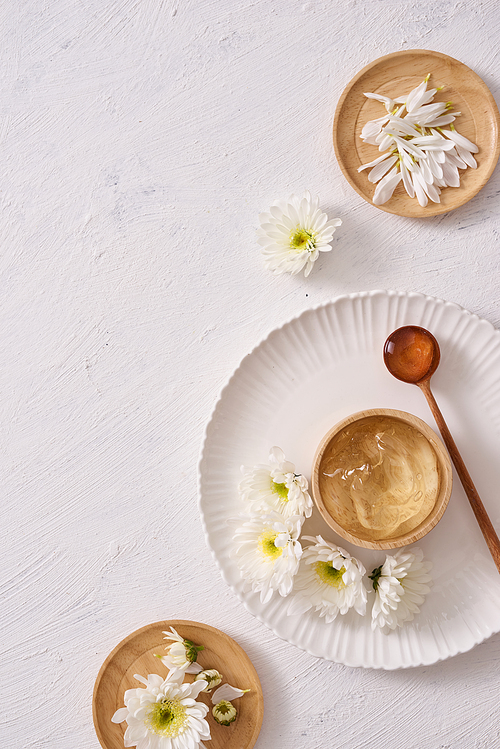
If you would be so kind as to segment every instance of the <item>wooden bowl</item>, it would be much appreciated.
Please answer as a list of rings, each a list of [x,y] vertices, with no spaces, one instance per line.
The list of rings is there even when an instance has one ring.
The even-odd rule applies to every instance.
[[[485,83],[475,72],[459,61],[442,53],[418,49],[393,53],[377,59],[362,69],[350,82],[340,97],[334,118],[333,135],[335,154],[344,176],[358,194],[371,204],[376,185],[367,179],[368,171],[357,172],[360,165],[371,161],[380,155],[376,146],[365,143],[359,137],[363,126],[369,121],[385,114],[385,107],[378,102],[365,98],[364,91],[394,97],[408,93],[431,72],[430,87],[444,86],[443,90],[436,94],[435,101],[452,101],[460,115],[455,122],[458,131],[478,146],[477,169],[460,170],[460,184],[458,188],[447,187],[442,189],[439,203],[430,202],[422,208],[416,198],[410,198],[400,182],[389,202],[375,207],[383,211],[402,216],[423,218],[442,214],[457,208],[473,198],[487,182],[496,166],[500,151],[499,131],[500,117],[494,98]]]
[[[452,470],[449,456],[443,444],[434,432],[425,422],[413,415],[402,411],[387,409],[373,409],[359,412],[348,417],[337,424],[325,435],[318,448],[313,462],[311,487],[314,501],[322,517],[331,528],[344,539],[357,546],[373,549],[390,549],[408,545],[422,538],[437,524],[446,509],[452,490]],[[405,425],[409,427],[409,439],[421,440],[425,438],[424,448],[430,447],[429,454],[434,454],[435,459],[432,466],[424,468],[429,482],[433,482],[436,488],[426,501],[431,505],[430,510],[425,509],[411,519],[401,523],[396,530],[386,533],[382,527],[376,532],[377,538],[373,540],[371,531],[366,531],[360,522],[355,530],[348,524],[342,504],[323,472],[335,469],[335,457],[331,456],[330,449],[337,444],[341,435],[345,436],[347,429],[361,427],[363,421],[370,425],[382,418],[389,420],[398,429]]]
[[[209,705],[210,709],[206,719],[210,726],[212,739],[206,742],[207,749],[251,749],[257,740],[263,719],[263,697],[259,678],[249,658],[240,646],[225,633],[208,625],[186,620],[167,620],[148,625],[132,633],[119,643],[105,660],[96,679],[93,696],[93,717],[96,734],[103,749],[123,749],[126,723],[117,724],[110,721],[115,711],[124,705],[123,698],[125,690],[142,687],[133,674],[139,674],[147,678],[148,674],[157,673],[166,678],[169,670],[159,662],[154,654],[164,654],[166,643],[163,633],[173,626],[180,635],[204,647],[197,659],[204,669],[215,668],[223,674],[223,682],[251,691],[234,701],[239,715],[231,726],[221,726],[212,719],[210,694],[201,693],[197,699]],[[193,681],[194,677],[188,674],[185,681]]]

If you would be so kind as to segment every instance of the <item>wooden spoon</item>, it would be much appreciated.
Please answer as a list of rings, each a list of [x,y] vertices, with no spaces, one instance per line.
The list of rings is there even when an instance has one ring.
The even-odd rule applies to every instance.
[[[416,385],[421,389],[425,396],[449,453],[499,573],[500,571],[500,541],[443,417],[430,388],[430,380],[437,368],[440,360],[440,352],[438,343],[432,334],[424,328],[416,326],[404,326],[391,333],[384,344],[384,362],[390,373],[399,380]]]

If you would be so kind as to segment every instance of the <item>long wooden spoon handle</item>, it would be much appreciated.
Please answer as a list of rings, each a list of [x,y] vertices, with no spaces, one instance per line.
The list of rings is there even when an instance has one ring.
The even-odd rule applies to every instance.
[[[418,384],[425,396],[457,472],[476,518],[497,568],[500,573],[500,541],[469,473],[444,419],[431,391],[429,379]]]

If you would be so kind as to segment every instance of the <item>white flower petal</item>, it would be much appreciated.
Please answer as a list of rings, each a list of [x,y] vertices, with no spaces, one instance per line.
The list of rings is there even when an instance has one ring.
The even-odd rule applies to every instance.
[[[392,112],[396,106],[396,102],[392,99],[386,96],[374,93],[364,93],[364,97],[371,99],[376,100],[384,104],[386,108],[387,112]]]
[[[457,144],[456,147],[458,154],[458,158],[463,161],[465,165],[469,166],[474,169],[477,168],[477,163],[475,159],[470,152],[466,149]],[[454,165],[459,166],[458,163]]]
[[[190,665],[185,669],[185,673],[193,674],[197,674],[201,672],[203,669],[201,665],[196,662],[192,663],[190,663]]]
[[[476,145],[456,131],[451,130],[451,131],[445,130],[447,131],[443,131],[443,135],[452,140],[455,144],[468,151],[472,153],[477,153],[479,149]]]
[[[214,705],[223,700],[231,701],[244,695],[248,690],[243,690],[232,686],[226,683],[220,686],[213,694],[211,700]]]
[[[408,195],[411,199],[415,196],[415,192],[412,181],[407,168],[403,160],[400,167],[402,178],[403,184]]]
[[[427,87],[427,80],[425,80],[411,91],[407,97],[406,102],[406,108],[409,114],[410,114],[424,104],[426,100],[429,100],[428,96]],[[434,94],[430,95],[433,96]]]
[[[357,171],[360,172],[368,168],[370,168],[375,166],[390,157],[392,152],[387,152],[372,161],[360,166]]]
[[[368,180],[373,183],[377,183],[398,160],[398,156],[391,156],[390,158],[372,168],[368,175]]]
[[[373,197],[373,203],[376,205],[382,205],[390,199],[395,189],[401,180],[401,174],[394,167],[378,184]]]
[[[119,708],[114,714],[111,719],[112,722],[116,723],[120,723],[124,721],[127,717],[129,713],[128,709],[125,707],[121,708]]]

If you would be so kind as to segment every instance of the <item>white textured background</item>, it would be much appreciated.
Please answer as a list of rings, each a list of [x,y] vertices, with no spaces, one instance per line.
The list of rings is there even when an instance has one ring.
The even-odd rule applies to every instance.
[[[244,355],[272,329],[303,310],[347,292],[379,288],[419,291],[458,303],[499,326],[500,170],[474,200],[451,214],[420,222],[386,214],[363,202],[344,180],[333,156],[331,129],[335,105],[345,85],[362,66],[383,54],[412,47],[437,50],[460,59],[480,75],[500,102],[499,15],[496,0],[462,2],[359,0],[6,0],[0,8],[0,140],[1,144],[0,227],[2,545],[0,553],[1,745],[10,749],[99,749],[91,718],[92,687],[101,662],[118,641],[138,627],[164,618],[191,618],[222,628],[247,650],[262,680],[266,711],[258,749],[337,747],[348,749],[489,749],[500,746],[498,711],[500,636],[492,637],[471,652],[431,667],[395,672],[357,670],[317,660],[279,640],[249,614],[222,581],[204,542],[196,504],[196,467],[204,429],[223,384]],[[330,254],[322,256],[309,279],[272,276],[263,269],[255,239],[256,216],[274,200],[306,187],[320,195],[323,209],[344,219]]]

